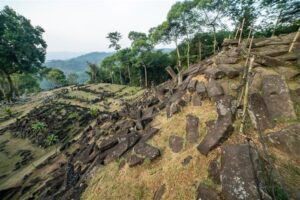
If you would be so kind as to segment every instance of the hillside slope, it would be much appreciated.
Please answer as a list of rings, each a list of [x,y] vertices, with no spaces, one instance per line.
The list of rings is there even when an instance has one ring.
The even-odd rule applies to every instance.
[[[104,58],[111,55],[113,53],[101,52],[93,52],[87,54],[70,59],[66,60],[51,60],[46,62],[45,65],[45,66],[53,68],[57,68],[61,70],[65,73],[67,74],[72,73],[82,73],[86,71],[87,71],[87,62],[99,64]]]
[[[253,39],[251,53],[248,53],[249,41],[245,40],[239,46],[237,40],[225,40],[222,50],[217,54],[193,66],[183,72],[183,80],[180,84],[175,78],[145,92],[132,88],[110,85],[93,85],[85,87],[61,89],[57,94],[48,99],[56,99],[33,111],[16,121],[3,122],[0,138],[20,135],[37,142],[40,137],[30,130],[31,124],[38,117],[48,123],[51,131],[60,136],[60,146],[56,152],[54,146],[46,147],[49,153],[51,147],[54,154],[46,159],[42,155],[38,162],[31,165],[25,163],[24,171],[11,172],[6,176],[1,177],[0,196],[6,199],[170,199],[223,199],[227,200],[238,199],[299,199],[300,171],[300,139],[299,135],[300,129],[300,79],[299,40],[292,52],[287,52],[296,33],[277,37]],[[1,142],[3,157],[9,152],[13,144],[9,142]],[[56,126],[51,125],[50,119],[55,120],[53,124],[66,123],[65,129],[56,131]],[[98,108],[100,112],[94,112],[93,105]],[[78,133],[71,127],[79,128]],[[15,142],[15,137],[7,139]],[[249,62],[253,68],[249,70]],[[61,136],[62,132],[69,134]],[[12,161],[10,166],[16,166]],[[77,114],[72,114],[75,109]]]

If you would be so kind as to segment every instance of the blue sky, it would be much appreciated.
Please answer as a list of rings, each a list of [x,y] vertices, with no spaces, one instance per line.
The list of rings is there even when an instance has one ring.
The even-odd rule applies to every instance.
[[[33,25],[39,25],[45,29],[44,38],[48,45],[47,51],[52,52],[80,52],[103,51],[112,51],[108,49],[109,43],[106,38],[107,33],[113,31],[119,31],[123,36],[121,43],[122,47],[130,45],[126,35],[132,30],[146,32],[152,27],[157,25],[165,19],[168,11],[172,5],[177,1],[175,0],[0,0],[0,10],[6,5],[11,7],[22,15],[31,20]]]

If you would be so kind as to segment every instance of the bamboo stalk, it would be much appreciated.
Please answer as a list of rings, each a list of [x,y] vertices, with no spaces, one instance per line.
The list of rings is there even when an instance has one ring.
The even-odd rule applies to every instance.
[[[248,98],[249,88],[249,84],[250,74],[252,70],[254,61],[255,59],[254,55],[250,60],[250,63],[247,75],[247,79],[245,87],[245,92],[243,102],[243,107],[242,120],[240,128],[240,133],[243,133],[244,129],[244,125],[246,120],[246,113],[248,106]]]
[[[300,32],[300,26],[293,40],[289,49],[289,52],[293,52],[292,51],[297,40],[299,36]]]
[[[242,84],[245,85],[247,74],[248,68],[247,68],[251,52],[253,41],[254,37],[253,35],[250,41],[250,44],[248,49],[246,62],[245,63],[245,67],[242,79]],[[243,87],[238,100],[238,107],[239,107],[242,101],[243,95],[244,95],[245,87]]]
[[[240,33],[239,40],[238,44],[240,45],[242,38],[243,31],[245,20],[245,18],[243,18],[242,25],[241,24],[241,29]]]
[[[237,39],[238,34],[240,29],[240,25],[239,25],[236,32],[234,39]]]

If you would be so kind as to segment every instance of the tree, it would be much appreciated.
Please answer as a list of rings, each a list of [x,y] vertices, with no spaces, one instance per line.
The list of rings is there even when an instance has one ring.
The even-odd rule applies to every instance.
[[[79,76],[75,73],[70,73],[69,75],[68,73],[67,80],[68,84],[74,85],[78,83]]]
[[[85,72],[89,75],[89,83],[97,83],[99,80],[100,73],[98,72],[100,72],[98,66],[96,64],[92,63],[90,63],[88,62],[89,71]]]
[[[121,50],[121,47],[119,43],[119,42],[122,37],[122,36],[119,32],[115,31],[116,32],[112,32],[108,33],[107,37],[105,38],[109,39],[110,43],[109,48],[114,48],[117,52],[120,48]]]
[[[15,87],[19,94],[23,94],[27,92],[36,92],[40,91],[40,86],[38,82],[38,79],[33,74],[23,73],[21,74],[14,74],[12,77],[13,82],[15,83]]]
[[[46,44],[42,37],[44,31],[40,26],[35,27],[31,25],[30,21],[24,17],[18,14],[12,9],[7,6],[5,6],[0,12],[0,68],[1,74],[7,79],[9,86],[9,91],[7,94],[7,98],[11,101],[13,93],[17,93],[16,92],[11,76],[14,73],[35,73],[41,68],[43,63],[45,59],[46,48]]]
[[[67,84],[66,76],[65,75],[62,71],[58,69],[52,68],[53,69],[49,70],[46,76],[47,79],[52,82],[54,87],[59,87],[63,86]]]

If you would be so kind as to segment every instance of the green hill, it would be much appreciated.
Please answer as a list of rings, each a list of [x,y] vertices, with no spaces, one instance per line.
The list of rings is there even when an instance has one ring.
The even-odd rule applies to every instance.
[[[61,70],[65,73],[68,74],[73,72],[80,73],[86,71],[87,63],[88,62],[94,63],[98,63],[100,62],[106,57],[112,54],[113,53],[101,52],[93,52],[87,54],[70,59],[66,60],[51,60],[46,62],[45,65],[45,66],[53,68],[57,68]]]

